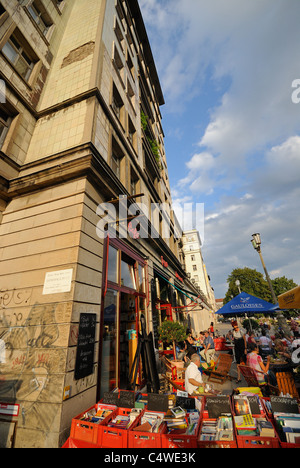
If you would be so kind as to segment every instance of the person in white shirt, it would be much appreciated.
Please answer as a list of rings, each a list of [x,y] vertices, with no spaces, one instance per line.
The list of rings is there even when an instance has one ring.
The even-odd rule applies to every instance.
[[[193,354],[191,357],[191,361],[185,372],[185,387],[186,393],[187,391],[189,395],[192,395],[195,390],[203,383],[202,375],[200,371],[199,372],[200,362],[200,356],[197,354]]]

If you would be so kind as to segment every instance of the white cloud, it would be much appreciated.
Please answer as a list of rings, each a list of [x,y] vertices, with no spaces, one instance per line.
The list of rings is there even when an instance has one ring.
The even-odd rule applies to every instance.
[[[206,198],[205,231],[204,258],[216,292],[220,296],[226,293],[226,279],[234,267],[248,266],[262,271],[260,260],[250,243],[252,232],[262,232],[264,257],[271,273],[286,276],[300,283],[300,245],[299,241],[300,223],[300,104],[292,103],[293,81],[300,78],[299,18],[300,14],[300,1],[295,0],[140,0],[166,100],[165,115],[192,106],[201,106],[203,96],[222,88],[223,96],[208,109],[208,122],[189,144],[193,152],[187,149],[190,159],[179,173],[175,189],[182,199],[190,196],[195,202],[198,196]],[[197,114],[193,108],[193,118]]]

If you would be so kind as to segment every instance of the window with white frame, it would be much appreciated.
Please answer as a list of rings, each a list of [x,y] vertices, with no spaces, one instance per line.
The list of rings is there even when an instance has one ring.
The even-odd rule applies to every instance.
[[[38,60],[34,52],[18,30],[15,30],[3,47],[2,52],[5,56],[12,64],[17,72],[27,81],[28,81],[33,70],[35,64]]]

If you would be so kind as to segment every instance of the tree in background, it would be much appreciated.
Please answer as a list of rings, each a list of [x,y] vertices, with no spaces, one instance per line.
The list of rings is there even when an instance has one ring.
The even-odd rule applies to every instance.
[[[225,304],[238,295],[239,291],[235,281],[240,280],[240,289],[244,292],[264,300],[268,302],[272,302],[272,296],[267,282],[262,273],[261,273],[256,270],[245,267],[246,268],[237,268],[232,271],[227,280],[228,285],[228,290],[225,296],[224,303]],[[279,295],[298,286],[292,279],[288,279],[284,276],[282,277],[278,277],[272,280],[272,284],[276,297]],[[287,317],[295,315],[299,315],[299,310],[290,310],[283,313]]]
[[[227,279],[228,286],[228,290],[225,296],[224,304],[228,303],[232,298],[237,296],[239,292],[237,285],[235,284],[238,279],[240,282],[240,287],[241,291],[245,292],[254,296],[262,299],[268,302],[271,302],[272,298],[270,290],[267,282],[262,274],[256,270],[245,267],[246,268],[240,268],[234,269]]]

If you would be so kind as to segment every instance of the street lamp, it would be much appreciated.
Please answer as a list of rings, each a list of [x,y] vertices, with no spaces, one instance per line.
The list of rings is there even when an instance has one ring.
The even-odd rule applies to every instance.
[[[238,278],[235,282],[236,285],[239,291],[239,294],[241,294],[240,282]]]
[[[271,293],[273,301],[275,305],[278,301],[274,292],[270,278],[261,252],[261,237],[259,233],[257,233],[252,235],[252,239],[251,242],[254,248],[259,254],[262,264],[266,277]]]
[[[261,237],[259,233],[256,233],[252,235],[252,237],[251,244],[252,242],[253,247],[259,254],[261,261],[266,277],[271,293],[274,305],[275,303],[276,305],[278,301],[277,299],[267,270],[266,267],[261,251]],[[285,334],[289,334],[290,332],[289,328],[283,315],[280,310],[277,314],[277,316],[278,322],[280,326],[285,333]]]

